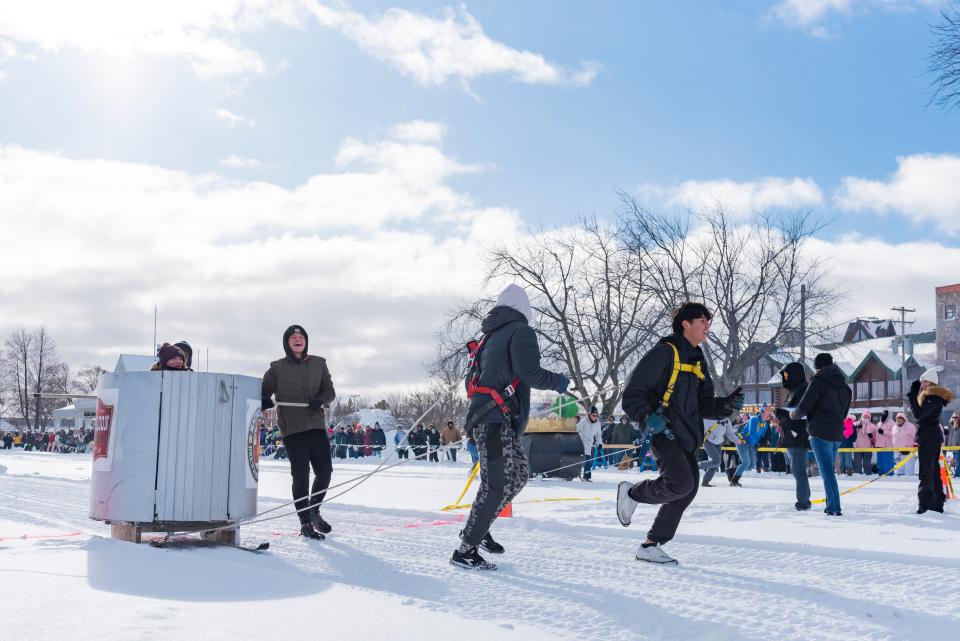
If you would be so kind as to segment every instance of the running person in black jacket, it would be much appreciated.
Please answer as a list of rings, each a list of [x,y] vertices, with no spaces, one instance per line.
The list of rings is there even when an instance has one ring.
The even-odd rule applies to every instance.
[[[520,439],[529,418],[531,388],[556,391],[561,394],[567,390],[569,379],[564,375],[548,371],[540,367],[540,353],[535,332],[529,325],[532,312],[527,294],[517,285],[510,285],[501,292],[495,305],[482,322],[481,329],[484,335],[484,343],[479,353],[480,376],[478,384],[502,394],[515,378],[519,380],[515,393],[507,396],[508,417],[495,405],[491,406],[491,395],[478,392],[472,396],[465,425],[467,435],[475,440],[479,454],[481,483],[464,528],[461,532],[461,543],[449,562],[456,566],[471,569],[496,569],[496,565],[489,563],[479,555],[478,545],[492,553],[502,553],[504,548],[493,540],[489,532],[490,526],[507,504],[517,495],[527,482],[528,464]]]
[[[696,454],[704,439],[703,418],[716,419],[726,418],[742,407],[744,398],[739,387],[728,397],[715,397],[712,379],[704,364],[704,355],[700,345],[707,339],[712,315],[703,304],[686,303],[673,313],[673,335],[662,338],[641,360],[630,375],[624,391],[622,407],[631,420],[646,424],[648,434],[652,434],[651,449],[656,459],[660,475],[657,479],[632,484],[623,481],[618,487],[617,511],[621,524],[628,527],[638,503],[661,505],[647,538],[636,553],[636,559],[658,563],[677,563],[660,548],[673,538],[684,511],[696,496],[699,485],[699,468]],[[667,394],[675,367],[675,353],[683,367],[677,374],[671,394]]]

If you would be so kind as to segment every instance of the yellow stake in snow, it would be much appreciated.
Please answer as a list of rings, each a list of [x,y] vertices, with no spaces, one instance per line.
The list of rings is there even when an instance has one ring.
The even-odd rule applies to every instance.
[[[442,508],[443,511],[455,510],[464,507],[460,505],[460,502],[463,498],[471,485],[473,480],[479,471],[480,466],[479,461],[474,467],[463,490],[453,504]]]

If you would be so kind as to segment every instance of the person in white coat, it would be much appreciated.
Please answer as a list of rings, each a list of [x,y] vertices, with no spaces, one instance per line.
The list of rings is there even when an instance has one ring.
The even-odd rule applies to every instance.
[[[602,426],[596,406],[590,408],[590,412],[578,422],[576,429],[582,443],[585,457],[582,476],[582,481],[591,481],[591,473],[594,448],[602,445]]]

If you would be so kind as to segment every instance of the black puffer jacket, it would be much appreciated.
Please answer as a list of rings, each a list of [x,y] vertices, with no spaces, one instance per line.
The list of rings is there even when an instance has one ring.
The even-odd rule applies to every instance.
[[[486,339],[480,354],[480,373],[479,386],[491,387],[496,390],[504,390],[516,376],[520,381],[516,394],[508,400],[512,425],[520,435],[525,429],[529,417],[531,388],[549,390],[559,388],[562,375],[543,369],[540,365],[540,351],[535,332],[529,325],[526,317],[518,310],[505,306],[497,306],[490,311],[481,324],[481,329]],[[466,421],[468,435],[477,424],[505,422],[504,416],[496,405],[485,410],[492,399],[486,394],[475,394],[471,400]]]
[[[673,351],[667,343],[671,343],[677,348],[681,363],[688,364],[702,363],[705,378],[701,380],[691,373],[680,372],[665,416],[671,429],[677,437],[682,448],[688,452],[695,452],[704,441],[703,419],[723,419],[729,414],[723,411],[723,398],[714,397],[714,385],[709,372],[705,366],[703,352],[681,336],[671,335],[660,340],[657,345],[642,358],[628,378],[624,391],[622,402],[623,409],[630,419],[644,426],[647,417],[654,413],[660,406],[672,372],[674,362]]]
[[[953,400],[955,396],[951,390],[938,385],[931,385],[926,390],[920,391],[918,382],[914,382],[908,394],[908,400],[917,425],[917,442],[940,443],[944,442],[944,436],[940,421],[943,408]]]
[[[810,448],[806,419],[794,420],[789,417],[789,412],[781,408],[777,408],[776,414],[780,422],[780,428],[782,436],[780,446],[786,448]],[[783,387],[788,390],[786,401],[786,407],[795,408],[802,398],[808,386],[805,371],[802,365],[796,361],[788,364],[780,371]]]
[[[840,442],[843,438],[843,422],[848,413],[853,393],[846,382],[844,374],[836,364],[830,364],[815,373],[795,410],[791,413],[791,417],[798,419],[806,417],[809,436],[831,441]]]

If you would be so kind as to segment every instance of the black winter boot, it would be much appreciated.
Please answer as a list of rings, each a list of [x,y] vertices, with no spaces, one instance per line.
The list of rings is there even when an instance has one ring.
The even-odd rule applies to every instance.
[[[320,516],[318,507],[314,507],[310,512],[310,523],[317,531],[323,534],[329,534],[332,530],[332,526],[328,523]]]
[[[742,487],[742,486],[739,481],[740,481],[741,476],[737,475],[732,477],[732,481],[731,479],[730,485],[734,487]]]
[[[450,564],[464,569],[483,570],[497,570],[497,565],[487,562],[479,553],[477,547],[472,547],[464,551],[457,549],[453,554],[450,560]]]
[[[311,523],[308,521],[301,524],[300,536],[316,540],[324,540],[325,536],[320,532],[317,531]]]
[[[488,532],[483,538],[479,546],[486,551],[493,554],[503,554],[505,551],[504,547],[493,539],[492,535]]]

